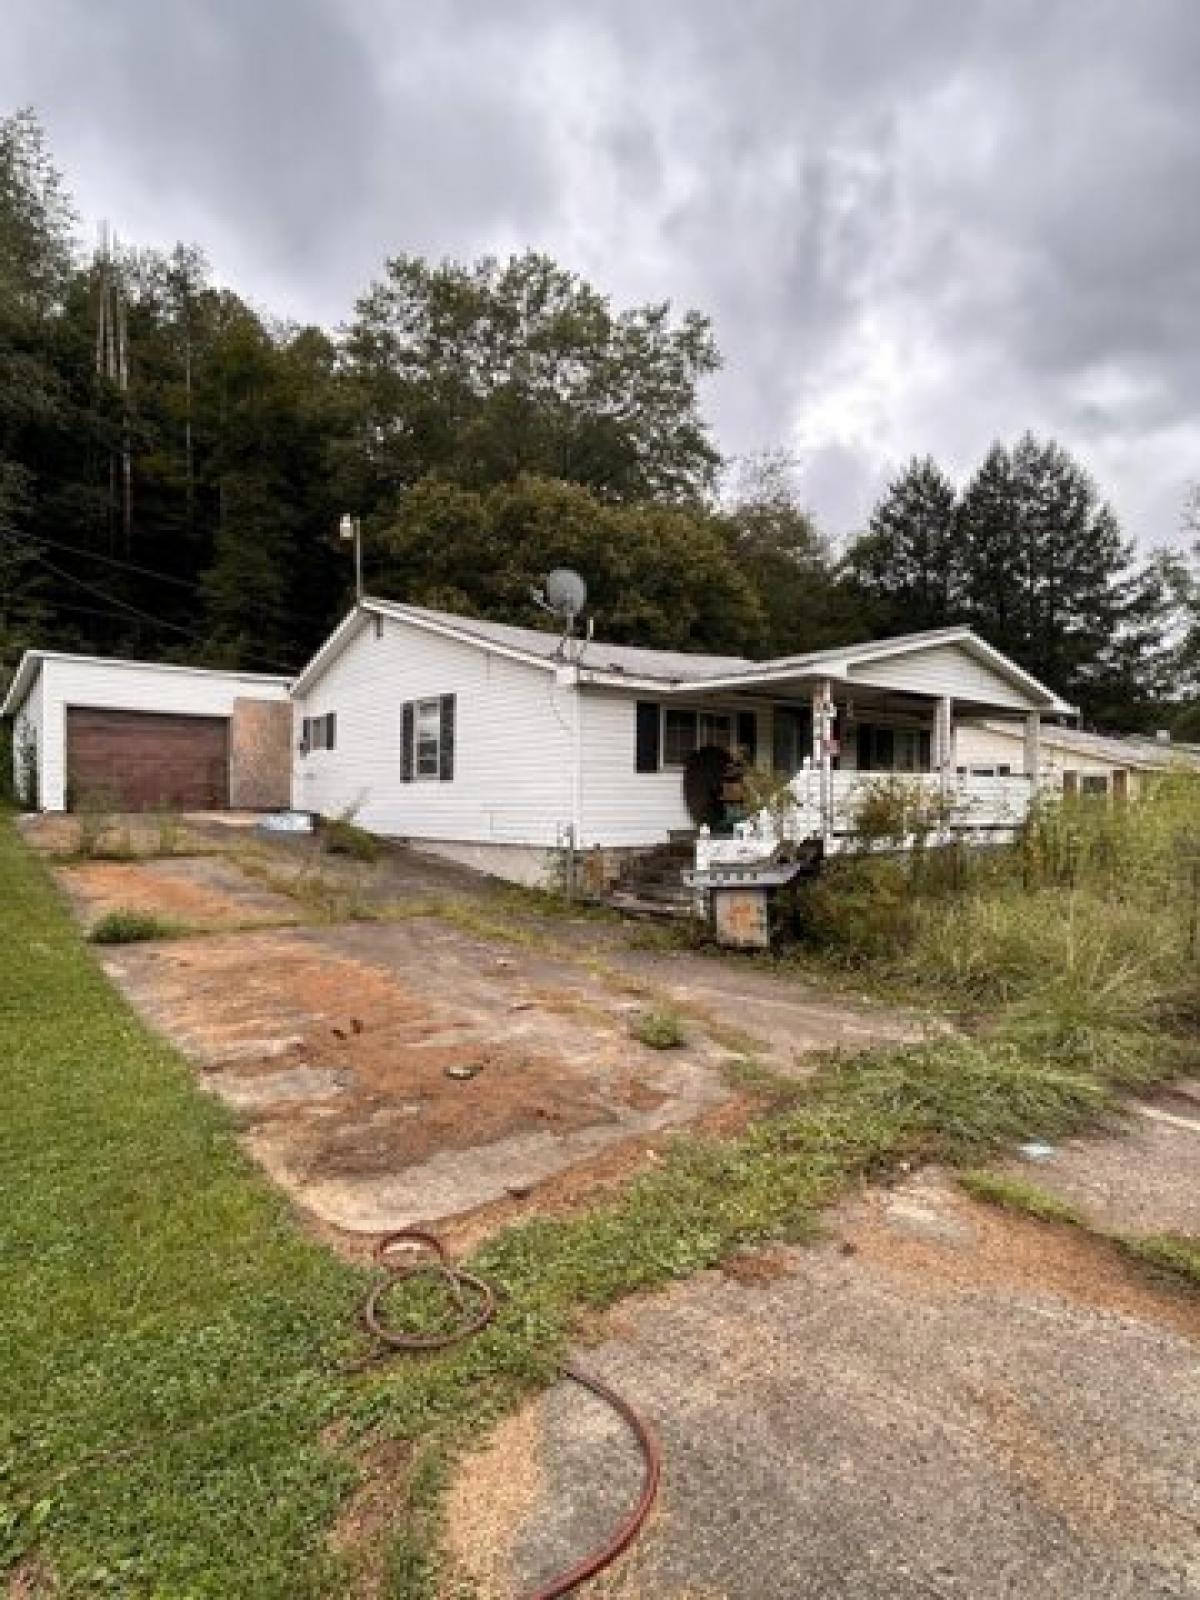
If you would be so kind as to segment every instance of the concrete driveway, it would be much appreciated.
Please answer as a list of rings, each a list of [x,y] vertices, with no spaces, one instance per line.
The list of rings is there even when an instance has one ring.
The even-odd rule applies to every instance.
[[[738,1116],[729,1064],[750,1055],[781,1072],[803,1073],[816,1050],[860,1048],[919,1036],[920,1021],[745,968],[740,980],[702,955],[630,950],[625,925],[544,915],[485,879],[395,850],[373,869],[317,858],[289,844],[227,845],[210,829],[201,855],[58,863],[59,879],[85,925],[119,907],[150,912],[189,930],[187,936],[100,948],[104,967],[141,1013],[193,1058],[203,1083],[235,1110],[246,1146],[277,1181],[320,1221],[352,1236],[472,1216],[476,1227],[491,1226],[524,1207],[558,1203],[572,1184],[629,1171],[675,1130]],[[653,1049],[633,1036],[641,1014],[666,1007],[678,1012],[684,1034],[679,1048]],[[312,899],[318,870],[328,894]]]
[[[658,1429],[666,1458],[661,1503],[633,1554],[586,1592],[638,1600],[1077,1600],[1191,1600],[1200,1595],[1200,1302],[1173,1295],[1088,1236],[996,1212],[967,1200],[948,1180],[931,1173],[898,1190],[865,1194],[835,1218],[833,1237],[816,1249],[778,1250],[615,1311],[604,1340],[575,1358],[617,1386]],[[633,1500],[641,1471],[636,1452],[612,1415],[575,1386],[562,1383],[505,1424],[462,1471],[451,1496],[450,1543],[482,1600],[521,1594],[595,1544]]]

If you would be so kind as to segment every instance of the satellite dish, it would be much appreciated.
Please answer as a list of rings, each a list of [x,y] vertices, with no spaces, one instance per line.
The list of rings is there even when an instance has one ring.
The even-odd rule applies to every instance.
[[[554,569],[548,574],[545,585],[545,604],[550,610],[564,619],[569,627],[582,611],[586,603],[587,591],[585,582],[578,572],[566,567]]]

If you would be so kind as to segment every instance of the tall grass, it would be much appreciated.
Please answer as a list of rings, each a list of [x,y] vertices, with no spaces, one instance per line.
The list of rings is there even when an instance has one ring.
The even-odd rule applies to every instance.
[[[940,857],[939,852],[837,863],[809,893],[802,930],[826,959],[857,967],[900,989],[988,1020],[989,1029],[1029,1054],[1099,1073],[1111,1082],[1136,1083],[1161,1074],[1181,1039],[1196,1038],[1200,1015],[1200,950],[1196,950],[1200,887],[1200,780],[1183,776],[1162,779],[1139,802],[1124,806],[1047,799],[1037,807],[1021,837],[1012,847]]]

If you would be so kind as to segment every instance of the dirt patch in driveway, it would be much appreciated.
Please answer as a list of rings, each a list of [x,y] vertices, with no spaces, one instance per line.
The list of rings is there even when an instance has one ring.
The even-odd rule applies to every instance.
[[[297,908],[288,898],[254,884],[231,863],[215,855],[122,862],[95,861],[59,866],[57,876],[86,926],[116,908],[143,911],[196,928],[209,929],[295,921]]]
[[[628,1139],[691,1120],[727,1098],[715,1048],[705,1044],[663,1055],[636,1045],[628,1036],[624,998],[598,994],[583,1008],[571,992],[551,992],[539,971],[535,1001],[512,960],[433,922],[400,926],[242,934],[112,950],[104,965],[148,1016],[203,1065],[206,1081],[240,1113],[249,1146],[275,1176],[324,1220],[345,1229],[371,1231],[462,1213],[531,1186]]]
[[[751,972],[723,976],[718,964],[695,958],[670,963],[668,986],[648,983],[644,962],[613,964],[558,938],[555,919],[518,927],[515,941],[477,930],[468,914],[430,915],[426,898],[381,907],[385,919],[255,931],[252,925],[296,920],[297,903],[247,877],[228,858],[88,864],[62,872],[87,919],[115,905],[131,906],[214,930],[204,938],[109,949],[104,965],[146,1016],[201,1064],[206,1081],[239,1115],[246,1144],[272,1175],[324,1223],[355,1233],[473,1216],[475,1233],[509,1219],[515,1208],[575,1207],[593,1181],[613,1182],[648,1160],[671,1130],[740,1115],[726,1067],[749,1048],[744,1027],[753,1016],[768,1019],[753,1045],[764,1065],[795,1072],[821,1048],[865,1045],[914,1035],[912,1019],[840,1001]],[[631,1036],[639,1012],[666,1003],[683,1010],[682,1047],[654,1050]],[[270,850],[293,870],[309,858],[303,850]],[[402,866],[392,862],[388,879],[397,890]]]

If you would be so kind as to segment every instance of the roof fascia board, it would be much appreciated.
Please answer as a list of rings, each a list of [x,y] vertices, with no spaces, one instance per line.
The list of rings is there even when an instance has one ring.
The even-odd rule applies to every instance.
[[[364,608],[355,606],[322,644],[291,683],[291,693],[293,697],[303,695],[311,685],[342,651],[358,623],[365,620]]]
[[[258,673],[234,669],[206,668],[179,663],[145,661],[128,658],[94,656],[80,653],[47,651],[32,649],[24,652],[0,711],[0,715],[13,715],[26,698],[38,676],[46,665],[61,664],[80,666],[98,666],[106,669],[121,668],[169,673],[198,675],[277,685],[290,690],[291,680],[287,675]]]
[[[0,716],[14,716],[27,699],[40,672],[43,658],[40,653],[32,650],[26,650],[22,655],[0,710]]]
[[[555,673],[560,666],[572,664],[564,660],[560,661],[546,657],[472,633],[466,628],[460,628],[428,617],[418,616],[403,610],[398,610],[366,601],[363,608],[390,620],[405,624],[468,644],[490,653],[495,654]]]

